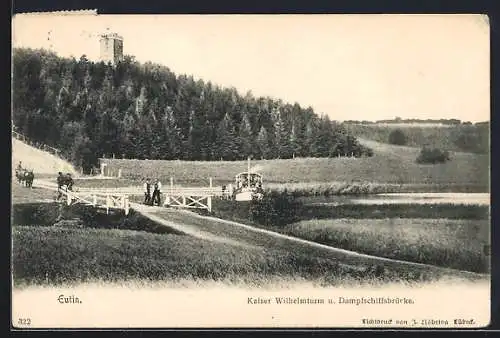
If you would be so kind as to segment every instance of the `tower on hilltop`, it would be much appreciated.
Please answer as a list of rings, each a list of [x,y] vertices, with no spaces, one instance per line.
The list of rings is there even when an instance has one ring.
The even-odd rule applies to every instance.
[[[123,61],[123,37],[122,37],[115,33],[107,33],[100,36],[100,55],[101,61],[104,61],[106,63],[111,62],[111,64],[116,65],[118,62]]]

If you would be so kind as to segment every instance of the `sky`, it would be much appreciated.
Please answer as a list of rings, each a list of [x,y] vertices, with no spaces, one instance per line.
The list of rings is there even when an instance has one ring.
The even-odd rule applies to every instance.
[[[490,56],[489,25],[487,17],[480,15],[220,15],[82,15],[29,14],[14,16],[12,26],[13,47],[50,48],[59,55],[79,57],[84,54],[91,60],[99,61],[99,35],[107,31],[119,33],[124,39],[124,54],[133,55],[140,62],[150,61],[165,65],[177,74],[186,74],[226,87],[235,87],[243,95],[249,90],[256,96],[268,96],[305,107],[310,106],[319,114],[325,113],[335,120],[372,120],[391,119],[395,117],[426,119],[453,118],[474,122],[490,120]]]

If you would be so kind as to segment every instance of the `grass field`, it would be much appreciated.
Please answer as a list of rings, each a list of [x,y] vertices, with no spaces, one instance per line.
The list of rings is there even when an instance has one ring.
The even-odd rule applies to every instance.
[[[484,273],[489,271],[489,250],[490,241],[489,231],[490,223],[486,220],[468,220],[392,218],[390,219],[336,219],[314,220],[304,221],[286,226],[282,231],[293,236],[333,246],[378,256],[448,267],[457,269]]]
[[[157,282],[184,280],[225,281],[238,284],[263,285],[272,280],[292,281],[299,279],[327,285],[392,282],[419,282],[441,278],[437,271],[416,271],[413,267],[391,265],[391,269],[353,269],[349,264],[359,264],[359,260],[348,255],[327,253],[309,245],[258,235],[254,232],[237,229],[231,224],[224,225],[179,213],[170,213],[169,221],[192,225],[221,237],[234,238],[250,244],[242,246],[188,236],[152,221],[132,211],[127,218],[119,213],[106,215],[105,211],[88,207],[70,207],[48,202],[54,199],[56,192],[39,189],[28,189],[13,183],[12,187],[13,217],[13,271],[15,285],[73,283],[96,281],[119,281],[142,280]],[[478,249],[484,241],[478,232],[469,234],[474,242],[469,246],[464,230],[471,224],[478,224],[482,230],[488,213],[484,208],[470,206],[457,209],[447,206],[437,208],[406,205],[402,206],[343,206],[336,208],[318,206],[303,208],[299,223],[291,224],[273,230],[341,247],[347,243],[352,250],[391,256],[394,241],[401,240],[400,257],[418,261],[420,251],[427,261],[445,265],[460,266],[479,265]],[[359,193],[395,192],[389,189],[419,187],[420,191],[438,189],[488,191],[488,160],[486,156],[458,153],[453,155],[451,163],[432,166],[420,166],[414,162],[418,149],[374,144],[374,158],[308,159],[253,161],[252,168],[264,175],[264,185],[271,189],[295,188],[298,195]],[[212,176],[214,185],[232,183],[236,174],[247,169],[247,162],[195,162],[161,161],[107,160],[109,167],[122,169],[123,179],[103,180],[76,180],[76,187],[113,187],[138,185],[144,177],[160,178],[166,187],[172,175],[176,185],[207,187]],[[223,209],[214,201],[214,210],[222,210],[221,216],[251,224],[243,207]],[[427,232],[420,244],[404,238],[410,227],[416,233]],[[384,222],[403,229],[393,236],[384,230]],[[330,222],[341,225],[324,230],[310,225]],[[396,219],[403,216],[430,220],[384,220],[388,217]],[[431,224],[439,217],[437,224],[445,230],[433,230]],[[461,245],[469,248],[458,254],[455,249]],[[461,224],[461,230],[451,231],[456,224]],[[343,224],[365,224],[364,228]],[[422,245],[416,252],[411,245]],[[457,222],[443,218],[462,218]]]
[[[420,165],[414,162],[420,149],[407,147],[400,147],[369,141],[363,141],[374,149],[375,155],[369,158],[299,158],[287,160],[260,160],[252,161],[252,169],[263,174],[264,186],[288,183],[312,185],[316,187],[322,184],[331,185],[330,189],[347,184],[365,187],[372,187],[376,191],[387,189],[393,192],[392,188],[401,191],[463,191],[487,192],[489,188],[489,159],[487,155],[463,153],[451,153],[451,161],[443,164],[429,165]],[[121,167],[124,178],[140,181],[146,177],[159,178],[165,184],[169,183],[170,177],[174,177],[174,184],[189,186],[208,186],[210,176],[214,185],[233,183],[235,174],[247,170],[247,161],[225,162],[217,162],[173,161],[105,159],[108,167],[115,170]],[[390,188],[382,188],[383,184],[388,184]]]
[[[21,186],[14,181],[11,185],[11,199],[13,204],[22,203],[38,202],[43,201],[47,201],[51,200],[54,201],[57,196],[56,192],[45,189],[34,187],[32,189]]]
[[[488,257],[484,250],[489,247],[489,238],[490,220],[488,206],[443,204],[359,205],[341,205],[335,206],[298,204],[298,209],[293,211],[293,221],[280,226],[261,223],[253,218],[250,202],[246,203],[219,200],[214,203],[214,215],[220,218],[233,220],[334,247],[376,256],[484,273],[489,271]],[[283,211],[270,210],[269,217],[274,217],[274,213]]]
[[[13,206],[13,272],[16,287],[38,284],[67,284],[98,281],[115,282],[142,280],[146,282],[209,281],[260,287],[278,279],[288,284],[298,280],[314,283],[319,286],[373,284],[392,282],[399,283],[417,283],[439,279],[440,275],[433,272],[416,271],[412,268],[401,268],[385,270],[381,276],[376,270],[349,269],[349,259],[334,259],[315,249],[279,240],[263,237],[243,233],[236,236],[257,244],[244,247],[186,236],[154,222],[133,211],[126,218],[119,212],[108,214],[101,210],[84,206],[69,207],[52,203],[20,203]],[[180,214],[173,214],[168,219],[175,222],[185,222],[203,227],[209,226],[207,221],[187,217]],[[229,236],[228,231],[241,231],[230,225],[216,228],[218,236]],[[28,190],[21,190],[16,193],[25,194]]]
[[[26,203],[13,205],[13,266],[14,280],[17,285],[67,283],[103,280],[107,281],[132,280],[160,281],[165,280],[173,281],[177,279],[224,280],[247,283],[265,283],[266,279],[276,277],[315,279],[320,276],[333,283],[349,278],[355,281],[354,277],[342,273],[342,268],[335,262],[302,255],[297,256],[292,252],[284,252],[249,249],[243,252],[239,247],[213,242],[179,234],[132,211],[127,218],[120,213],[112,213],[108,215],[94,208],[82,206],[68,207],[50,203]],[[297,260],[303,264],[296,265]],[[324,271],[330,272],[325,276]]]
[[[244,283],[251,286],[265,285],[269,280],[280,278],[290,280],[299,279],[313,281],[327,285],[344,285],[352,283],[378,283],[385,279],[397,282],[397,277],[389,275],[375,277],[371,272],[346,270],[338,261],[292,251],[258,248],[247,248],[243,250],[238,246],[208,241],[192,237],[168,233],[158,234],[141,231],[87,228],[80,229],[55,226],[13,226],[13,273],[16,286],[36,284],[68,284],[102,280],[108,282],[134,280],[157,281],[195,280],[229,281],[239,284]],[[402,282],[417,282],[433,276],[423,276],[416,272],[400,278]]]
[[[298,280],[310,282],[320,286],[332,285],[377,284],[389,281],[399,283],[417,283],[438,278],[434,273],[422,274],[404,270],[399,272],[389,271],[383,275],[374,275],[373,271],[353,270],[335,260],[312,254],[306,250],[293,250],[290,246],[279,249],[272,245],[260,247],[243,247],[186,236],[152,221],[133,211],[126,217],[120,212],[111,212],[109,216],[102,210],[84,206],[66,206],[62,204],[37,202],[40,197],[48,197],[55,192],[33,189],[28,189],[13,185],[12,233],[13,247],[13,275],[16,288],[36,284],[46,285],[84,283],[97,281],[108,282],[139,281],[147,283],[166,282],[173,283],[190,280],[194,283],[210,281],[258,287],[279,281],[283,283],[293,283]],[[44,191],[48,196],[39,196]]]
[[[88,179],[81,179],[75,178],[74,183],[75,187],[90,188],[106,188],[129,187],[133,187],[142,186],[143,182],[135,180],[125,178],[107,179],[101,179],[97,178],[93,179],[92,178]]]

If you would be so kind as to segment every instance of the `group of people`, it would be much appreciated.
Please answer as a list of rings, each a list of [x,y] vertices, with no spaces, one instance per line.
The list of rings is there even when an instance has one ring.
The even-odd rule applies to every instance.
[[[157,179],[155,179],[152,183],[149,178],[145,180],[144,187],[144,196],[145,194],[144,204],[155,206],[153,205],[161,206],[161,182]]]
[[[60,199],[62,196],[62,190],[67,190],[72,191],[73,189],[74,182],[72,177],[70,173],[64,174],[60,172],[59,171],[57,179],[58,191],[58,195],[57,199]]]
[[[237,189],[244,187],[261,189],[262,187],[262,182],[257,178],[251,175],[249,178],[247,175],[242,175],[237,177],[236,181],[236,185]]]

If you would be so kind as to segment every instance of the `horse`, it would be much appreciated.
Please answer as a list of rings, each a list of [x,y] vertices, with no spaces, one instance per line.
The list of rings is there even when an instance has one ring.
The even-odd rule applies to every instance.
[[[31,188],[32,188],[34,179],[34,175],[33,170],[26,170],[24,174],[24,178],[25,186]]]
[[[23,169],[19,169],[21,170],[16,170],[16,177],[18,181],[18,183],[24,186],[29,187],[31,188],[33,183],[34,177],[34,175],[33,170]]]
[[[19,184],[23,184],[22,183],[24,179],[24,171],[26,170],[22,169],[16,169],[15,173],[17,180]]]

